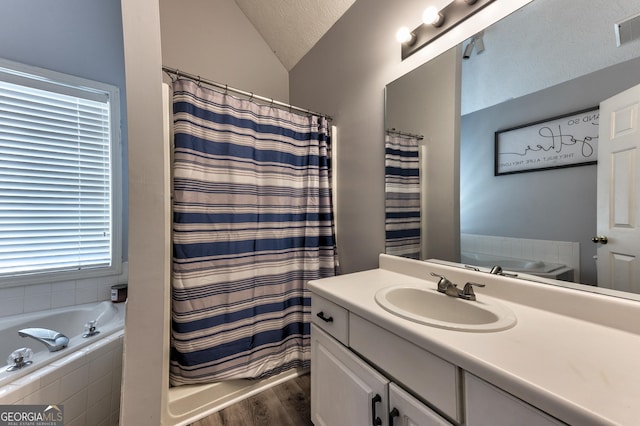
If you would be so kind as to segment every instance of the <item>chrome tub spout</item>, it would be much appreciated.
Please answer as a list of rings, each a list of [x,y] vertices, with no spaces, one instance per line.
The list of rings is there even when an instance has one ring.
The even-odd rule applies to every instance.
[[[28,328],[17,331],[21,337],[30,337],[44,344],[50,352],[55,352],[67,347],[69,340],[65,335],[57,331],[43,328]]]

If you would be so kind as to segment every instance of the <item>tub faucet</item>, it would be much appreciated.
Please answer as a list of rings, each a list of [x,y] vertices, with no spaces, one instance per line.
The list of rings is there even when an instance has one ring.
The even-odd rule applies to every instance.
[[[69,340],[65,335],[57,331],[43,328],[28,328],[17,331],[21,337],[30,337],[44,344],[50,352],[55,352],[67,347]]]
[[[516,274],[506,273],[501,266],[497,265],[496,265],[492,267],[489,272],[490,274],[506,276],[511,277],[517,277],[518,275]]]

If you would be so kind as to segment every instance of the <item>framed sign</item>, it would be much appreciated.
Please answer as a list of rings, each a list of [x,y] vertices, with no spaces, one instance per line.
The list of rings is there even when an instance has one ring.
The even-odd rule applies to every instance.
[[[593,164],[597,163],[599,107],[578,112],[495,132],[495,161],[494,176],[500,175],[545,170],[562,167],[572,167]]]

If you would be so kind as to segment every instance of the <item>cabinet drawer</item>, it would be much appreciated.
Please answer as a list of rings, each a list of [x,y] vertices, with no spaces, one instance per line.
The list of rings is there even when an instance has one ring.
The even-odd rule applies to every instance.
[[[348,343],[348,311],[336,304],[312,293],[312,303],[311,307],[312,317],[312,322],[328,333],[346,346]]]
[[[349,346],[365,358],[385,372],[391,379],[422,398],[433,407],[454,421],[461,422],[462,416],[462,397],[458,384],[460,380],[458,370],[456,366],[430,353],[408,341],[352,313],[349,318]]]

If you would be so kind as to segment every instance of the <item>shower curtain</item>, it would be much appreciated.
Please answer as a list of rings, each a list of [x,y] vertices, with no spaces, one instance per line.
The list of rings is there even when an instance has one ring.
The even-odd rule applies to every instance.
[[[300,115],[241,99],[203,87],[190,80],[178,79],[173,83],[174,131],[172,324],[170,378],[172,386],[244,378],[263,378],[294,367],[308,367],[310,359],[310,295],[306,287],[307,281],[335,275],[334,242],[329,172],[330,141],[326,118]]]
[[[389,254],[419,259],[421,242],[420,215],[420,178],[419,155],[419,140],[413,137],[387,134],[385,138],[385,252]]]

